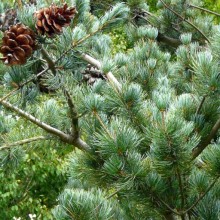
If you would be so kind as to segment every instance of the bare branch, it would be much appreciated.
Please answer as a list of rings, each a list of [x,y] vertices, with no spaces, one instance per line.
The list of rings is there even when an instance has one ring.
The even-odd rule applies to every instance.
[[[165,35],[159,32],[157,38],[156,38],[158,42],[162,42],[167,44],[175,48],[176,48],[180,45],[182,44],[180,40],[178,39],[172,38]]]
[[[90,151],[90,147],[84,142],[79,138],[76,139],[72,136],[63,132],[58,129],[51,126],[45,123],[40,121],[40,120],[28,113],[14,106],[10,103],[6,101],[1,101],[0,103],[6,108],[7,108],[15,112],[19,115],[41,128],[49,133],[54,135],[60,138],[63,142],[73,145],[81,150],[86,151]]]
[[[0,102],[6,99],[11,96],[14,92],[18,90],[17,88],[11,91],[3,97],[0,99]]]
[[[79,138],[79,131],[78,118],[74,103],[73,102],[69,93],[68,90],[63,87],[62,89],[64,93],[65,98],[66,96],[67,103],[69,107],[70,114],[72,123],[71,122],[72,129],[71,134],[75,140],[76,139]],[[42,47],[41,51],[44,59],[47,61],[49,67],[55,76],[56,73],[56,70],[55,65],[56,61],[54,62],[49,55],[46,50]]]
[[[35,76],[21,84],[16,88],[11,91],[3,97],[0,99],[0,102],[7,99],[8,98],[21,88],[25,85],[34,80],[38,77],[42,75],[49,70],[49,67],[45,69],[39,73],[35,75]]]
[[[200,109],[201,110],[206,98],[206,96],[204,96],[201,101],[199,106],[198,107],[196,111],[196,115],[198,115],[200,113]]]
[[[220,14],[215,12],[201,7],[191,4],[189,4],[189,6],[200,10],[206,12],[213,14],[217,16],[220,16]]]
[[[190,207],[186,210],[185,210],[183,214],[185,214],[194,208],[204,197],[213,187],[219,178],[220,177],[216,177],[214,180],[202,195],[200,196],[199,197],[191,207]]]
[[[210,133],[205,140],[203,140],[193,149],[192,154],[192,159],[194,159],[201,154],[204,149],[210,144],[212,139],[214,138],[220,127],[220,119],[218,119],[218,120],[214,126],[213,127]]]
[[[48,67],[52,72],[55,76],[56,70],[55,63],[51,58],[49,54],[47,52],[42,46],[41,49],[41,53],[43,57],[47,62],[48,63]]]
[[[182,181],[182,180],[179,168],[177,170],[177,174],[179,185],[181,197],[181,207],[184,208],[185,203],[184,188]]]
[[[79,131],[78,116],[76,111],[75,106],[68,91],[65,89],[63,89],[64,94],[67,100],[67,101],[69,108],[71,119],[72,129],[71,134],[76,138],[80,137],[79,136]]]
[[[111,139],[114,139],[111,134],[108,130],[101,118],[99,114],[96,112],[94,112],[94,114],[97,119],[102,126],[105,131]]]
[[[183,17],[171,8],[162,0],[160,0],[165,7],[166,8],[177,16],[190,25],[198,31],[204,38],[205,39],[210,43],[209,39],[208,39],[202,31],[195,25]]]
[[[34,137],[26,139],[21,140],[11,143],[5,144],[0,147],[0,151],[1,150],[13,147],[20,145],[22,145],[34,142],[40,140],[47,140],[48,138],[49,137],[41,136],[36,136],[38,137]]]
[[[164,201],[157,196],[156,195],[152,195],[155,196],[157,200],[161,202],[166,208],[174,214],[178,215],[182,215],[181,214],[172,208]]]
[[[5,107],[11,110],[12,110],[23,117],[24,118],[25,118],[29,121],[30,121],[39,127],[43,129],[49,133],[53,134],[59,137],[63,140],[68,143],[71,142],[70,139],[69,135],[68,135],[61,131],[45,123],[40,121],[40,120],[28,113],[22,110],[17,107],[14,106],[10,103],[6,101],[2,101],[1,104]]]

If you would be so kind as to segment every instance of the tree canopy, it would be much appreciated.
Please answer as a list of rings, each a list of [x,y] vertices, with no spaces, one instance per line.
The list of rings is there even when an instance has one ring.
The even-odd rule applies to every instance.
[[[188,0],[165,0],[151,1],[139,0],[113,1],[93,1],[85,0],[49,1],[38,1],[0,2],[0,27],[1,31],[0,52],[0,175],[2,180],[0,184],[0,219],[16,219],[98,220],[164,219],[171,220],[178,219],[185,220],[203,219],[218,220],[220,211],[220,142],[219,138],[220,118],[219,110],[220,102],[220,61],[220,28],[218,24],[218,13],[206,8],[208,1]]]

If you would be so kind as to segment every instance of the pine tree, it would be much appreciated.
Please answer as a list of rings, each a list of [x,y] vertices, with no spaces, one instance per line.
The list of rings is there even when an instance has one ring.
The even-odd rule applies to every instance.
[[[220,71],[220,28],[213,22],[214,16],[219,15],[206,10],[200,0],[158,0],[156,12],[150,12],[146,0],[129,0],[112,5],[106,3],[104,12],[91,11],[89,0],[68,0],[67,4],[55,3],[48,6],[49,1],[42,1],[32,4],[24,4],[20,1],[17,17],[18,21],[27,28],[20,31],[20,24],[15,23],[12,29],[2,32],[1,84],[0,158],[2,170],[14,170],[24,159],[25,151],[35,143],[49,141],[52,146],[58,144],[64,148],[73,147],[72,152],[68,156],[68,182],[58,198],[57,206],[53,208],[52,212],[55,219],[99,220],[146,219],[191,219],[218,220],[220,211],[220,142],[219,135],[220,121],[219,117]],[[117,28],[121,28],[126,36],[129,48],[126,52],[112,53],[114,45],[109,34]],[[84,82],[84,72],[88,70],[88,63],[100,74],[91,84]],[[17,134],[10,132],[15,124],[17,115],[27,126],[17,130]],[[11,114],[10,124],[3,118]],[[36,34],[29,37],[30,29]],[[5,10],[2,2],[1,9]],[[34,46],[30,51],[30,44]]]

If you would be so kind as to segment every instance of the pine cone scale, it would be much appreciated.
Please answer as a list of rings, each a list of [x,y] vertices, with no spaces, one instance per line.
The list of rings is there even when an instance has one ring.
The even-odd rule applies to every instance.
[[[33,54],[33,49],[28,45],[22,45],[21,47],[25,52],[28,57],[31,56],[32,52]]]
[[[13,52],[13,50],[8,46],[5,46],[1,47],[0,53],[1,52],[2,53],[6,53]]]
[[[17,29],[17,35],[24,34],[25,34],[26,28],[22,27],[21,27]]]
[[[38,27],[43,27],[42,22],[41,20],[38,20],[36,24]]]
[[[29,41],[27,37],[25,36],[27,35],[19,35],[16,39],[16,40],[19,44],[20,45],[28,45],[29,43]]]
[[[47,32],[50,31],[49,25],[48,27],[47,24],[46,19],[42,19],[42,26]]]
[[[59,33],[62,29],[62,26],[57,23],[54,21],[53,22],[53,29],[56,29]]]
[[[9,47],[17,47],[18,45],[18,44],[15,40],[11,39],[8,39],[7,41],[7,45],[9,45]]]
[[[19,58],[25,58],[26,55],[24,50],[20,47],[16,47],[15,49],[14,47],[14,55],[17,60],[19,60]]]
[[[48,24],[48,25],[52,25],[52,23],[50,19],[49,10],[48,11],[44,11],[44,15]]]
[[[10,39],[8,38],[12,39],[16,39],[16,37],[15,33],[11,32],[8,32],[7,36],[8,35],[7,37],[3,37],[3,42],[4,40],[5,39]]]

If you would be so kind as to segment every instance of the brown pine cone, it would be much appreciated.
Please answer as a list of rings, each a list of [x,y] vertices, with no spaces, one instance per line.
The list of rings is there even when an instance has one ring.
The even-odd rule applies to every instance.
[[[51,37],[55,34],[59,34],[62,33],[62,27],[64,27],[70,25],[72,17],[73,19],[76,13],[77,13],[75,7],[70,7],[69,9],[66,3],[62,7],[58,7],[54,4],[53,4],[48,8],[43,8],[35,12],[34,16],[35,16],[37,20],[35,26],[38,32],[42,35],[46,34],[47,36]]]
[[[99,79],[106,80],[106,78],[102,72],[94,66],[93,66],[90,64],[88,64],[85,70],[82,72],[83,78],[82,80],[86,82],[88,85],[92,85]]]
[[[0,51],[3,55],[3,56],[0,60],[4,60],[2,61],[7,65],[18,65],[25,64],[27,60],[32,54],[34,49],[36,49],[35,35],[33,31],[31,29],[20,23],[9,27],[9,30],[8,30],[4,32],[4,36],[2,39],[2,46],[0,47]]]

